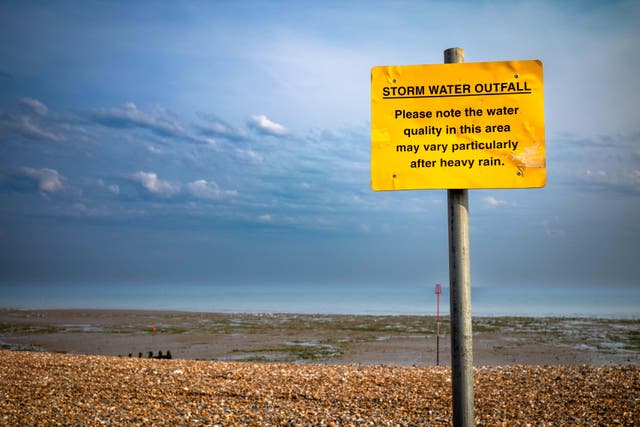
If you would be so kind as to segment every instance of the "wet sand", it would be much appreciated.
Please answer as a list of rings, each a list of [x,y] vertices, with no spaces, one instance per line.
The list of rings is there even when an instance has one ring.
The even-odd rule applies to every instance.
[[[355,364],[368,365],[427,366],[436,364],[436,323],[434,317],[414,316],[298,315],[294,314],[235,314],[147,311],[85,310],[6,310],[0,310],[0,346],[10,350],[29,350],[88,355],[133,356],[171,352],[173,358],[224,361],[307,363],[336,365]],[[515,365],[640,365],[640,320],[572,318],[534,318],[501,317],[497,318],[474,318],[474,366]],[[451,362],[447,318],[440,325],[440,364],[446,366]]]

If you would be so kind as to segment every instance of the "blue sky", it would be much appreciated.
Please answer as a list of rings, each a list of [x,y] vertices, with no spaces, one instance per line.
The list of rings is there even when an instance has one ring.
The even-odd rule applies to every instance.
[[[441,63],[444,49],[458,45],[466,50],[466,62],[538,59],[544,62],[547,187],[533,190],[479,190],[470,192],[472,283],[476,286],[586,286],[637,287],[640,196],[640,125],[638,121],[640,52],[640,5],[637,1],[585,2],[274,2],[115,2],[107,1],[55,2],[3,1],[0,8],[0,283],[220,283],[401,284],[448,282],[445,191],[372,192],[369,185],[370,139],[370,70],[373,65]]]

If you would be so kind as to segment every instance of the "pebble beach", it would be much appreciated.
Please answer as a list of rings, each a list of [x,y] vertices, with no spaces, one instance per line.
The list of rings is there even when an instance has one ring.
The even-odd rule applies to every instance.
[[[6,426],[125,426],[446,426],[451,425],[450,371],[448,367],[418,367],[339,365],[321,365],[145,359],[10,351],[0,351],[0,424]],[[640,369],[636,366],[512,366],[478,367],[474,368],[476,425],[491,426],[627,426],[640,425]]]

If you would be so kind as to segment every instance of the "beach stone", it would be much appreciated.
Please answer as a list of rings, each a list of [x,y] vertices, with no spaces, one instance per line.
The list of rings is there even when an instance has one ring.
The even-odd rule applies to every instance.
[[[0,425],[155,425],[326,426],[330,425],[421,426],[451,426],[451,370],[447,367],[425,367],[257,363],[125,358],[1,350],[0,358]],[[476,424],[489,426],[514,425],[640,425],[640,414],[637,403],[640,387],[640,366],[535,366],[513,365],[509,366],[476,366],[474,370]]]

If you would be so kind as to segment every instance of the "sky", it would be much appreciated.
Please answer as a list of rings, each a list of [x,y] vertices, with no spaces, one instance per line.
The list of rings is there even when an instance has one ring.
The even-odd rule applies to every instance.
[[[640,242],[640,95],[640,2],[634,1],[449,1],[294,1],[187,1],[125,2],[88,0],[80,2],[0,1],[0,284],[36,283],[291,284],[429,284],[449,281],[445,190],[376,192],[370,189],[370,69],[378,65],[440,64],[445,48],[464,47],[466,62],[540,59],[544,65],[547,186],[539,189],[469,191],[471,278],[473,286],[575,286],[638,288],[640,269],[637,246]]]

